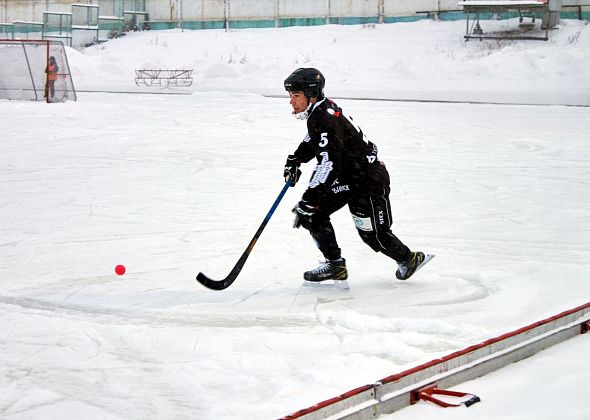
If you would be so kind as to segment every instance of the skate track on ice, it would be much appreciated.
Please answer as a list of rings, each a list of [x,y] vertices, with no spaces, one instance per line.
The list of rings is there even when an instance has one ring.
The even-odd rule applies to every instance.
[[[363,246],[345,209],[333,218],[350,272],[350,292],[302,288],[301,272],[315,265],[319,255],[305,231],[291,229],[291,209],[302,193],[312,165],[304,166],[303,182],[289,191],[263,233],[237,281],[223,293],[205,290],[193,279],[200,270],[217,279],[228,274],[280,189],[283,161],[304,134],[304,126],[290,117],[286,100],[255,95],[223,93],[215,95],[197,93],[191,96],[156,96],[146,103],[144,95],[80,94],[80,102],[54,105],[0,102],[4,136],[0,182],[3,186],[0,267],[3,283],[0,301],[0,326],[3,330],[0,411],[8,418],[41,417],[56,412],[84,418],[275,418],[345,391],[585,302],[590,290],[587,282],[590,227],[588,194],[590,149],[585,134],[590,131],[588,108],[416,103],[338,100],[360,123],[367,135],[376,142],[391,173],[394,232],[414,248],[436,253],[438,257],[408,283],[394,280],[392,262]],[[120,278],[112,270],[120,262],[129,270]]]

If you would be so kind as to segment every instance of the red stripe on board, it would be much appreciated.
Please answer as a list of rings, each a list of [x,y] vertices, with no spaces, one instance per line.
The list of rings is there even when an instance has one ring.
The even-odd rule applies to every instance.
[[[353,396],[358,395],[364,392],[374,388],[373,384],[369,385],[365,385],[347,392],[339,396],[326,400],[308,408],[303,409],[282,418],[279,420],[286,420],[295,419],[310,413],[326,407],[336,403],[347,399]]]
[[[527,326],[485,341],[479,344],[471,346],[467,348],[450,354],[442,358],[433,360],[424,364],[385,378],[378,382],[385,383],[396,381],[402,378],[438,364],[444,363],[482,348],[515,336],[569,315],[590,307],[590,302],[546,319],[534,323]]]

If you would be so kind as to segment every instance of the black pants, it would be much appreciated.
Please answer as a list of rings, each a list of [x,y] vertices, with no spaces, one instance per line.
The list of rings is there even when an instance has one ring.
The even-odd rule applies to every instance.
[[[343,191],[334,195],[331,201],[323,205],[318,214],[314,216],[311,224],[308,228],[318,247],[326,259],[334,260],[341,257],[341,251],[338,245],[333,227],[329,217],[347,204],[354,220],[358,233],[364,242],[375,251],[384,254],[398,262],[406,262],[410,257],[410,249],[399,240],[391,231],[392,219],[389,197],[390,190],[387,186],[379,194],[350,191]]]
[[[55,81],[53,80],[48,80],[45,87],[45,93],[44,97],[48,97],[49,94],[51,98],[53,98],[55,94]]]

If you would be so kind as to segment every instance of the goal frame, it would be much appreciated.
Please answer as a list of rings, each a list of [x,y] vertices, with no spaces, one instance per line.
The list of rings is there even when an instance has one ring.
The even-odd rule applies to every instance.
[[[76,101],[77,97],[70,71],[65,47],[63,42],[54,40],[8,39],[0,39],[0,59],[2,55],[2,48],[7,46],[19,48],[23,54],[16,60],[7,60],[1,71],[7,72],[0,75],[0,99],[43,101],[48,103],[53,102],[62,102],[70,100]],[[50,57],[55,55],[59,70],[56,75],[58,79],[53,83],[54,87],[53,92],[58,93],[57,98],[49,93],[50,85],[49,75],[45,70]],[[30,53],[38,46],[44,49],[39,53]],[[14,87],[10,85],[11,75],[15,81]]]

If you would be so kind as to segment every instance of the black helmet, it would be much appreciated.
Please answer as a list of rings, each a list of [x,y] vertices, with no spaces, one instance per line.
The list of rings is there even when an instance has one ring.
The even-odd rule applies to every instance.
[[[325,79],[321,72],[314,68],[299,68],[285,79],[284,84],[285,90],[289,92],[299,91],[303,91],[306,97],[323,97],[323,89],[325,85]]]

